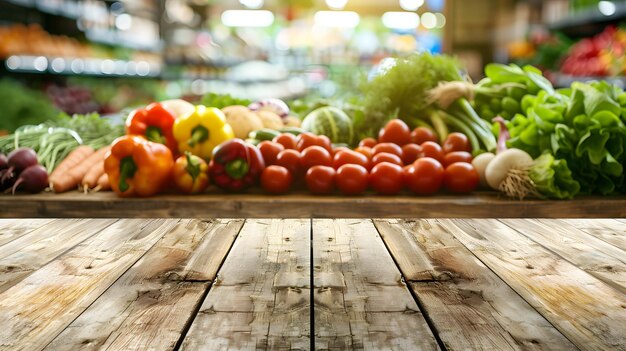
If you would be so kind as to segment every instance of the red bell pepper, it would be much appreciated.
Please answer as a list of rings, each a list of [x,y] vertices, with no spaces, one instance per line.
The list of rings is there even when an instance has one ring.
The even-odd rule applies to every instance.
[[[128,135],[140,135],[153,142],[166,145],[172,152],[175,156],[177,153],[177,143],[173,135],[173,127],[175,120],[175,116],[160,103],[152,103],[146,107],[134,110],[129,116],[126,121],[126,130]]]
[[[257,184],[260,176],[265,166],[263,158],[259,150],[254,146],[246,143],[240,139],[232,139],[221,144],[214,149],[213,156],[209,166],[210,177],[217,186],[228,191],[239,191]]]

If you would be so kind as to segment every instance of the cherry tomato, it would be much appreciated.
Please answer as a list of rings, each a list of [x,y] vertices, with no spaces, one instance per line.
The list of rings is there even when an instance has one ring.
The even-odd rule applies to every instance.
[[[445,169],[444,182],[445,188],[450,191],[456,193],[467,193],[471,192],[477,188],[480,180],[478,173],[471,163],[463,162],[457,162],[452,164]]]
[[[362,147],[358,147],[353,151],[360,153],[364,155],[370,160],[372,159],[373,153],[372,148],[364,146],[360,146]]]
[[[420,145],[425,142],[430,141],[434,142],[438,142],[438,140],[437,136],[431,129],[424,127],[416,127],[411,133],[411,141],[416,144]]]
[[[393,143],[380,143],[375,146],[372,150],[374,155],[379,153],[382,152],[386,152],[394,154],[401,158],[402,158],[402,148],[399,146]]]
[[[401,166],[399,165],[387,162],[383,162],[374,166],[371,171],[369,178],[369,182],[371,186],[377,193],[385,195],[393,195],[399,193],[403,187],[403,171]]]
[[[310,146],[303,150],[301,154],[301,162],[302,170],[305,171],[314,166],[318,165],[329,166],[333,166],[333,159],[330,153],[324,148],[320,146],[314,145],[315,146]]]
[[[306,184],[308,189],[311,193],[321,195],[325,194],[329,194],[333,192],[335,185],[335,180],[336,172],[334,168],[325,166],[314,166],[309,168],[306,174]]]
[[[282,133],[274,138],[272,141],[281,144],[286,149],[296,149],[297,140],[295,135],[288,133]]]
[[[405,165],[411,164],[419,158],[419,155],[422,150],[419,144],[410,143],[405,145],[402,148],[403,154],[402,161],[403,161]]]
[[[300,134],[297,138],[296,149],[301,152],[305,149],[311,146],[316,146],[314,145],[320,146],[324,148],[330,152],[332,151],[332,146],[330,140],[325,136],[318,136],[312,133],[307,132]]]
[[[338,146],[340,147],[334,147],[332,151],[332,156],[336,155],[339,151],[343,151],[347,150],[350,151],[351,149],[347,147],[343,146]]]
[[[357,164],[343,164],[337,171],[335,179],[337,188],[345,195],[357,195],[365,191],[368,185],[368,173],[366,168]]]
[[[456,151],[463,151],[470,152],[472,151],[471,146],[467,137],[467,136],[461,133],[455,133],[450,133],[445,140],[442,146],[444,153],[448,153]]]
[[[419,158],[426,157],[430,157],[435,159],[441,163],[442,163],[445,155],[440,145],[434,142],[428,141],[419,146],[423,149],[422,150],[419,155]]]
[[[372,160],[372,164],[376,165],[381,163],[384,162],[395,164],[399,166],[404,166],[404,165],[401,159],[397,155],[385,152],[381,152],[373,156]]]
[[[361,147],[368,147],[372,148],[377,144],[377,140],[373,138],[369,137],[370,138],[366,138],[360,141],[358,146]]]
[[[259,143],[257,147],[260,151],[262,155],[266,165],[272,165],[275,161],[278,154],[285,149],[283,145],[275,142],[269,141],[264,141]]]
[[[390,121],[379,131],[378,140],[381,143],[387,143],[385,142],[393,143],[397,145],[402,146],[411,142],[411,131],[409,127],[401,119],[395,119]]]
[[[280,152],[277,156],[275,163],[275,165],[281,166],[287,169],[291,174],[294,178],[298,179],[301,174],[301,156],[299,152],[291,149],[287,149]]]
[[[288,192],[291,186],[293,179],[291,174],[286,168],[281,166],[272,165],[265,168],[262,173],[261,178],[261,184],[263,189],[268,192],[274,194],[283,194]]]
[[[471,163],[473,158],[471,154],[469,152],[461,151],[456,151],[448,153],[444,156],[443,162],[443,167],[447,167],[452,164],[458,162],[462,162]]]
[[[344,165],[349,164],[354,164],[359,165],[367,169],[371,168],[370,167],[370,162],[368,158],[364,155],[360,153],[350,150],[342,150],[335,154],[333,161],[333,168],[337,169]]]
[[[438,192],[443,182],[444,174],[444,169],[440,162],[430,157],[425,157],[419,159],[412,165],[403,172],[405,184],[410,190],[419,195],[431,195]]]

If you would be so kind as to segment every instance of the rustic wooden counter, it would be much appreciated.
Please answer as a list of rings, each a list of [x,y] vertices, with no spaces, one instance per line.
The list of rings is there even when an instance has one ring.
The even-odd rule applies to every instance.
[[[365,219],[211,219],[1,219],[0,224],[0,350],[286,350],[626,350],[626,220],[492,219],[373,220]]]
[[[61,194],[44,193],[36,195],[0,196],[0,218],[34,217],[61,218],[83,217],[90,218],[369,218],[626,218],[626,196],[616,197],[582,197],[567,201],[526,200],[522,201],[504,198],[489,192],[461,196],[441,195],[433,197],[401,196],[388,197],[371,195],[359,197],[333,196],[315,196],[303,193],[280,196],[271,196],[259,193],[245,194],[211,194],[191,196],[179,195],[164,195],[148,198],[120,198],[111,192],[87,194],[72,192]]]

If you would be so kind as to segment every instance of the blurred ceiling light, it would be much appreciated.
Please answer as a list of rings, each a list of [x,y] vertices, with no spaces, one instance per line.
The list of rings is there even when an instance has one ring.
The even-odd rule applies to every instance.
[[[265,10],[227,10],[222,13],[221,20],[224,25],[230,27],[269,27],[274,21],[274,16],[272,12]]]
[[[427,29],[432,29],[436,27],[437,25],[437,18],[434,13],[429,12],[425,12],[421,17],[421,22],[423,26]]]
[[[419,9],[420,7],[424,5],[424,0],[400,0],[399,2],[402,9],[406,10],[407,11],[415,11]]]
[[[348,1],[349,0],[325,0],[326,3],[329,8],[333,10],[340,10],[344,9]]]
[[[382,15],[382,21],[384,26],[388,28],[393,29],[408,30],[417,28],[419,25],[419,17],[416,13],[412,12],[387,12]]]
[[[436,28],[442,28],[445,26],[446,22],[446,17],[441,13],[435,13],[436,21]]]
[[[314,16],[314,22],[315,26],[326,27],[353,28],[359,25],[360,20],[360,16],[356,12],[350,11],[317,11]]]
[[[443,10],[445,6],[445,0],[427,0],[428,7],[433,11],[443,11]]]
[[[599,11],[604,15],[607,16],[611,16],[615,14],[616,12],[616,5],[611,1],[599,1],[598,6]]]
[[[120,30],[124,31],[130,29],[132,25],[132,17],[128,14],[121,14],[115,18],[115,26]]]
[[[239,0],[239,2],[247,8],[252,9],[260,9],[264,4],[264,0]]]

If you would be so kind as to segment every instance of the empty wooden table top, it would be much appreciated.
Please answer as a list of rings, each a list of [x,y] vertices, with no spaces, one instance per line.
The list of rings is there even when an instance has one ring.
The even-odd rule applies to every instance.
[[[291,350],[626,350],[626,220],[618,219],[423,219],[419,220],[367,219],[8,219],[0,220],[0,350]]]

